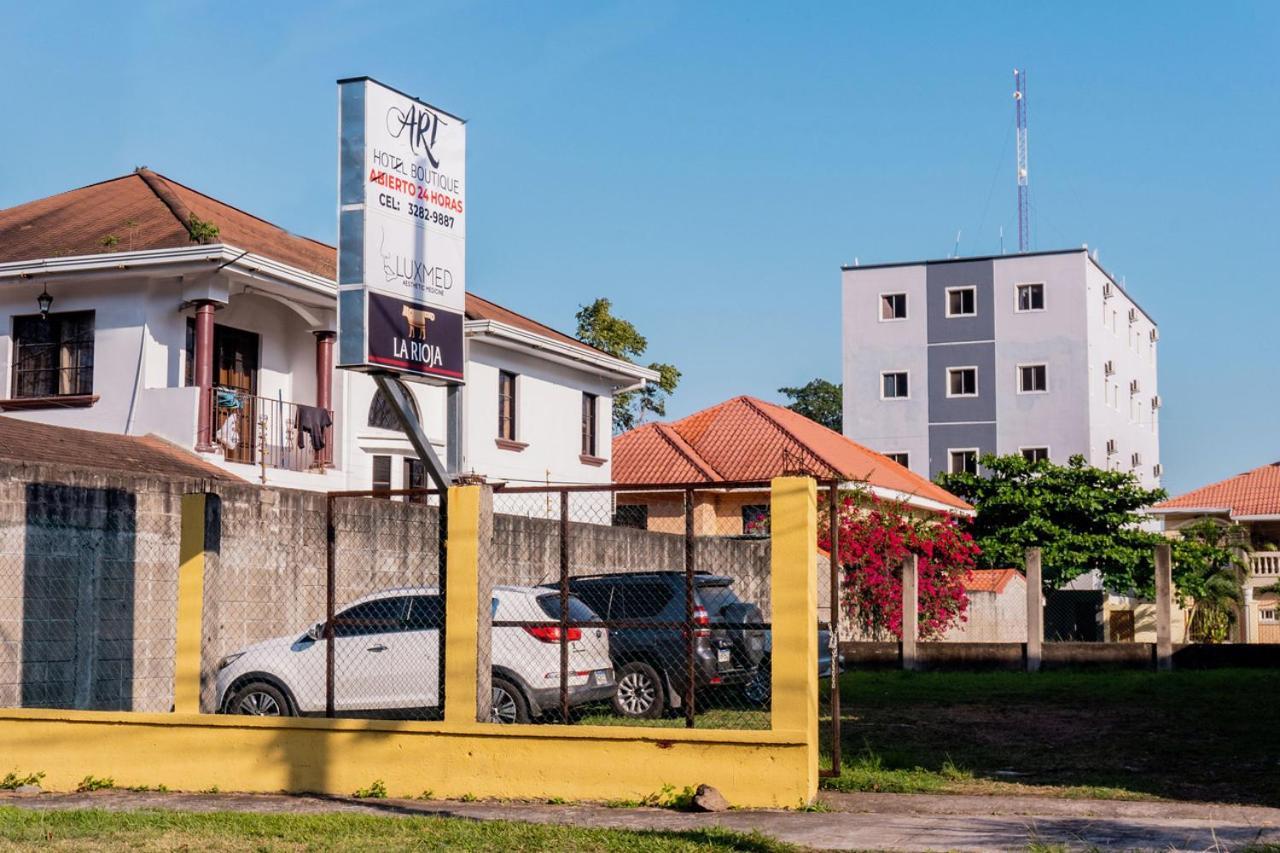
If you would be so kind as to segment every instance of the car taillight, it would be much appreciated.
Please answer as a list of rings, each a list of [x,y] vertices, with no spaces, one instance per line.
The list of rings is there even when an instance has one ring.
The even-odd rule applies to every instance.
[[[539,641],[550,643],[560,643],[560,627],[556,625],[539,626],[524,626],[524,630]],[[567,631],[567,638],[570,643],[581,639],[581,629],[571,626]]]
[[[696,605],[693,611],[693,622],[697,627],[694,632],[694,637],[710,637],[711,635],[709,616],[707,610],[702,605]]]

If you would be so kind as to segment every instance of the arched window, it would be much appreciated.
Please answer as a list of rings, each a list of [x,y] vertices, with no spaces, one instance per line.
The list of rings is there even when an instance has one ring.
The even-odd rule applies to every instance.
[[[368,413],[368,426],[375,428],[399,432],[403,431],[400,423],[389,400],[380,388],[375,394]],[[416,402],[410,392],[401,385],[402,389],[412,408],[416,418],[418,414]]]

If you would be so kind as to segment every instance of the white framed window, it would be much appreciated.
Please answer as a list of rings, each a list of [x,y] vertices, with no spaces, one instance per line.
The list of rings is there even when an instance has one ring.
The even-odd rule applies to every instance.
[[[1276,608],[1268,608],[1259,610],[1259,621],[1267,623],[1272,623],[1280,621],[1277,616],[1278,612]]]
[[[891,451],[882,454],[891,460],[904,467],[909,467],[909,454],[904,451]]]
[[[977,448],[954,448],[948,450],[948,471],[953,474],[960,473],[967,473],[976,474],[978,470],[978,456],[979,452]]]
[[[1015,311],[1020,313],[1027,312],[1037,312],[1045,310],[1045,288],[1044,283],[1024,283],[1016,285],[1016,292]]]
[[[1048,392],[1047,379],[1047,364],[1021,364],[1017,366],[1018,380],[1018,394],[1039,394]]]
[[[886,371],[881,373],[881,399],[909,399],[909,379],[907,371]]]
[[[947,397],[978,397],[978,379],[976,366],[947,367]]]
[[[879,295],[880,305],[880,322],[889,322],[907,319],[907,293],[885,293]]]
[[[1020,447],[1019,449],[1021,454],[1027,461],[1032,463],[1043,462],[1048,462],[1050,458],[1050,449],[1047,447]]]
[[[946,314],[947,318],[958,317],[969,317],[977,315],[976,304],[976,286],[960,286],[946,288]]]

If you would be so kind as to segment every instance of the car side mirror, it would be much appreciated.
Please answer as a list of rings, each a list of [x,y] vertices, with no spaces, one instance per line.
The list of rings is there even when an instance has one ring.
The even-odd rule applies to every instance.
[[[325,622],[319,622],[310,628],[306,635],[310,640],[317,641],[323,639],[324,636]]]

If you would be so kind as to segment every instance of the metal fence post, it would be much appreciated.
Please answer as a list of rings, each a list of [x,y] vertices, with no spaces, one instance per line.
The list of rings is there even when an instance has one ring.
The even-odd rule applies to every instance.
[[[684,507],[685,511],[684,563],[685,581],[685,688],[683,700],[686,728],[695,727],[695,690],[694,686],[695,672],[694,604],[695,544],[695,496],[693,490],[689,488],[685,493]]]
[[[1172,611],[1171,548],[1167,542],[1156,545],[1155,552],[1156,609],[1156,662],[1157,670],[1163,671],[1172,670],[1172,631],[1171,627]]]
[[[839,482],[832,482],[829,492],[829,531],[830,611],[829,620],[831,671],[830,713],[832,717],[831,734],[831,775],[837,777],[841,774],[841,747],[840,660],[839,648],[840,638],[840,616],[839,509]]]
[[[918,668],[917,644],[918,640],[918,556],[912,553],[902,564],[902,655],[903,670],[914,670]]]
[[[334,515],[334,498],[330,495],[326,501],[326,615],[324,633],[326,645],[325,691],[326,701],[326,717],[335,717],[335,675],[336,653],[334,638],[334,621],[336,606],[336,556],[335,552],[336,534]]]
[[[1038,672],[1041,668],[1044,631],[1044,613],[1042,603],[1042,553],[1040,548],[1029,548],[1025,550],[1024,573],[1026,585],[1026,624],[1027,632],[1026,655],[1026,671],[1031,672]]]
[[[561,721],[565,724],[570,723],[570,710],[568,680],[569,658],[568,625],[569,589],[569,492],[560,491],[559,589],[560,610],[559,627],[560,677],[559,690],[559,698]]]

